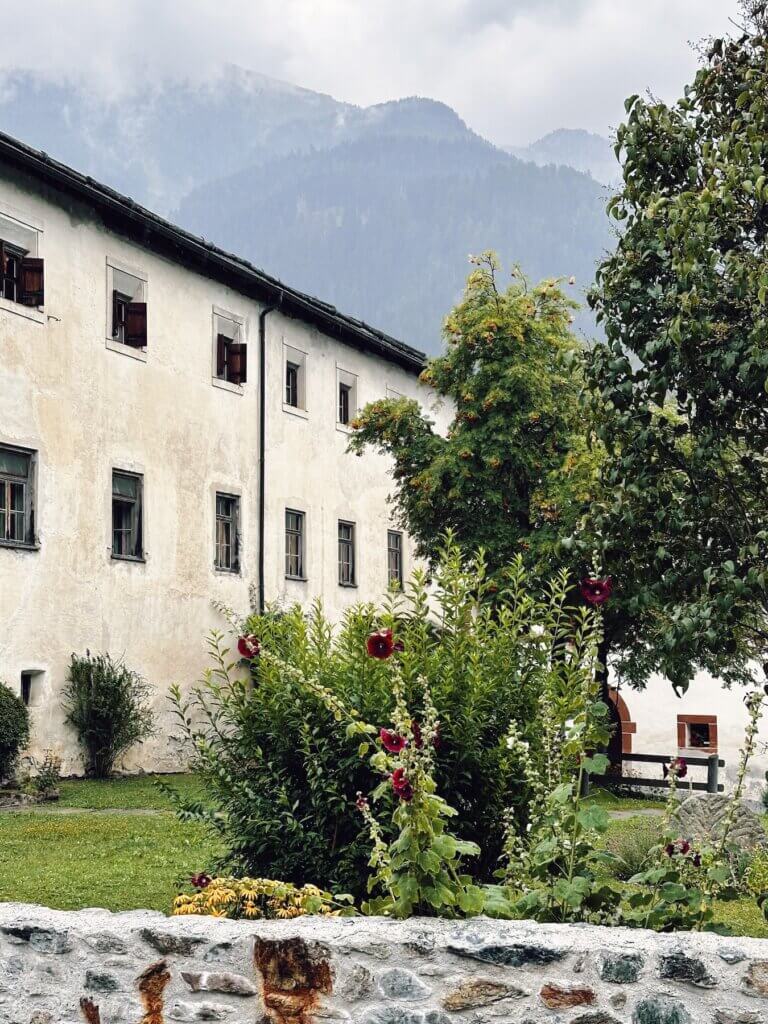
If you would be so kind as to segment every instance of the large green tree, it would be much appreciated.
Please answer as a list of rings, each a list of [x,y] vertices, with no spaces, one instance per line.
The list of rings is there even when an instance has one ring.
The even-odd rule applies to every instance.
[[[567,555],[558,540],[573,530],[590,497],[596,457],[587,447],[579,396],[583,387],[582,350],[570,327],[574,305],[553,279],[532,287],[516,269],[507,288],[499,287],[499,267],[492,253],[474,258],[463,299],[444,321],[445,354],[430,360],[421,377],[445,403],[451,414],[447,432],[441,434],[416,401],[402,398],[380,400],[368,405],[357,418],[350,448],[360,453],[369,445],[392,456],[396,491],[392,498],[399,518],[417,542],[421,554],[433,560],[445,531],[450,529],[465,553],[485,548],[491,572],[507,564],[521,552],[530,566],[550,571]]]
[[[678,687],[685,687],[697,667],[705,667],[727,679],[746,680],[751,659],[768,660],[768,94],[768,22],[765,3],[743,3],[743,31],[731,38],[714,40],[702,55],[702,66],[681,100],[672,106],[635,96],[626,101],[627,119],[617,132],[617,152],[623,164],[623,188],[608,207],[620,225],[616,248],[599,269],[590,299],[608,340],[591,352],[587,374],[594,390],[597,433],[609,453],[602,470],[602,495],[586,524],[586,543],[601,542],[604,566],[615,575],[624,624],[632,621],[634,634],[623,643],[622,668],[635,681],[643,681],[653,668],[665,672]]]

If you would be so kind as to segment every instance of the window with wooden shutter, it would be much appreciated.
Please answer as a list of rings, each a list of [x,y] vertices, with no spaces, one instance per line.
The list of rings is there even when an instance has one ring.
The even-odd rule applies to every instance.
[[[19,302],[30,307],[40,307],[44,305],[44,261],[39,258],[24,256],[20,262],[20,279]]]
[[[134,348],[145,348],[147,344],[147,303],[131,301],[125,304],[125,336],[124,343],[128,346]]]
[[[230,382],[241,385],[247,382],[247,346],[243,343],[239,343],[231,342],[228,347],[228,373],[227,378]]]

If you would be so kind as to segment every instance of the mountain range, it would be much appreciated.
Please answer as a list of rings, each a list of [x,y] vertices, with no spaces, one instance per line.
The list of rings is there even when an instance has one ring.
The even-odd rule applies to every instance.
[[[476,134],[444,103],[417,97],[362,107],[235,67],[228,67],[206,84],[167,81],[112,98],[100,96],[79,81],[53,81],[21,69],[0,75],[0,129],[93,176],[273,274],[432,354],[439,349],[441,320],[460,296],[470,253],[495,248],[505,265],[518,264],[532,278],[576,275],[578,289],[589,285],[596,261],[611,242],[604,206],[614,175],[609,141],[582,131],[555,131],[527,148],[501,149]],[[586,333],[595,333],[589,315],[583,312],[576,322]]]

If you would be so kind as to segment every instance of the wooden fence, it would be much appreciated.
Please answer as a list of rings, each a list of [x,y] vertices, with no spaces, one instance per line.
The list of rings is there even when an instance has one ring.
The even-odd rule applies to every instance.
[[[675,759],[675,755],[664,755],[621,753],[622,769],[621,774],[609,773],[591,778],[587,775],[582,776],[582,795],[588,795],[591,785],[611,789],[625,787],[669,788],[669,779],[663,775],[663,767]],[[686,779],[678,780],[677,786],[681,791],[685,790],[704,791],[710,793],[722,792],[724,787],[719,781],[719,769],[725,767],[725,762],[719,758],[717,754],[712,754],[705,757],[692,756],[683,758],[689,767],[696,766],[707,768],[707,782],[690,782]],[[647,764],[659,764],[662,768],[662,778],[655,778],[628,776],[623,773],[624,762]]]

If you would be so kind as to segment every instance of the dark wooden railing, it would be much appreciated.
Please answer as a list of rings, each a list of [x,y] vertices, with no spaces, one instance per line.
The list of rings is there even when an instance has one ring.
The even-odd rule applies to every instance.
[[[682,791],[686,790],[703,791],[710,793],[722,792],[724,787],[719,781],[719,769],[725,766],[725,762],[719,758],[717,754],[712,754],[705,757],[691,756],[684,757],[687,766],[707,767],[707,782],[691,782],[686,779],[678,780],[677,787]],[[630,787],[669,788],[669,779],[665,777],[659,779],[643,777],[626,776],[627,775],[609,773],[591,778],[587,775],[582,776],[582,795],[589,794],[591,783],[598,787],[611,789],[623,786]],[[676,757],[672,755],[662,755],[622,753],[622,769],[625,762],[666,765]]]

